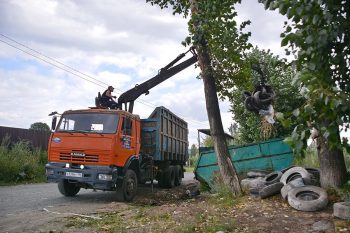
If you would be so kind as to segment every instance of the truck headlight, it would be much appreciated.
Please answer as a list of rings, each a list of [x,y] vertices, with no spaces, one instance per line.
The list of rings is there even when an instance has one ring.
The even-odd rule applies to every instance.
[[[111,181],[112,179],[112,175],[106,174],[99,174],[98,177],[99,180]]]

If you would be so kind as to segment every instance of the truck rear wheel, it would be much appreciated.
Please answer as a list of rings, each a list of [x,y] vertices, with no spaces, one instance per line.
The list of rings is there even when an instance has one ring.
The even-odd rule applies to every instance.
[[[175,166],[169,166],[168,168],[161,173],[160,183],[160,187],[165,188],[173,188],[175,185]]]
[[[76,186],[76,184],[72,183],[65,179],[62,179],[58,184],[58,188],[60,193],[65,196],[70,197],[74,196],[80,191],[80,187]]]
[[[173,168],[175,168],[175,186],[177,186],[181,185],[182,181],[182,167],[180,165],[177,165]]]
[[[133,200],[133,199],[136,195],[137,191],[137,183],[138,185],[137,177],[136,173],[132,170],[127,170],[123,179],[122,188],[123,198],[124,200],[129,202]]]

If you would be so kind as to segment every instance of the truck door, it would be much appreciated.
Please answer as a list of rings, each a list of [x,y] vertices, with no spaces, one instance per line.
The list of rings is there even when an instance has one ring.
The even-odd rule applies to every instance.
[[[135,155],[136,153],[136,141],[135,120],[127,116],[122,116],[121,121],[122,119],[121,125],[120,144],[120,150],[122,155],[127,156],[126,160],[130,155]]]

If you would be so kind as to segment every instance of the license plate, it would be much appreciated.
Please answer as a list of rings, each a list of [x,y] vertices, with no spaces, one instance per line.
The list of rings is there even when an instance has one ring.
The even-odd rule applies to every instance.
[[[70,172],[66,172],[66,176],[71,177],[82,177],[82,173]]]

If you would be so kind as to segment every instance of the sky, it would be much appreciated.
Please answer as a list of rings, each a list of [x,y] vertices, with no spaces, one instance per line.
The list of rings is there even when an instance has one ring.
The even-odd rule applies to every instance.
[[[47,115],[54,111],[62,112],[71,109],[83,109],[94,105],[94,99],[98,92],[103,92],[109,84],[114,86],[116,96],[156,75],[158,70],[170,62],[178,55],[187,49],[180,44],[187,35],[187,20],[179,16],[173,16],[171,12],[149,4],[142,0],[105,0],[101,1],[87,0],[83,1],[71,0],[9,0],[0,2],[0,126],[23,128],[29,128],[32,123],[44,122],[51,126],[51,118]],[[152,89],[149,95],[140,97],[135,104],[134,113],[146,119],[156,106],[164,106],[188,122],[190,145],[197,142],[197,129],[209,127],[206,110],[202,80],[196,79],[200,71],[192,66]],[[262,49],[269,49],[277,55],[284,56],[284,51],[280,46],[280,37],[285,19],[276,12],[265,11],[263,5],[251,0],[243,0],[241,5],[237,5],[238,21],[249,19],[253,22],[247,29],[253,33],[250,42]],[[232,122],[228,101],[221,101],[220,107],[223,124],[226,131]]]

